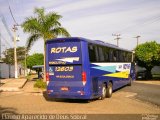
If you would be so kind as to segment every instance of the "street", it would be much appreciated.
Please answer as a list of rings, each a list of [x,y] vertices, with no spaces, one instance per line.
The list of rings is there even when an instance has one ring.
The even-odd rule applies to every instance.
[[[134,97],[138,100],[139,100],[150,103],[154,104],[158,106],[160,106],[160,85],[145,84],[141,83],[133,83],[135,84],[131,87],[124,88],[123,91],[129,92],[133,92],[137,95],[135,96]]]
[[[34,81],[29,81],[21,91],[17,92],[1,92],[0,95],[0,105],[1,113],[7,112],[12,113],[36,114],[89,114],[145,114],[149,113],[156,114],[160,114],[160,94],[159,90],[160,86],[156,85],[151,85],[140,83],[133,83],[132,87],[127,86],[120,89],[114,92],[112,98],[107,98],[104,100],[92,100],[89,104],[85,101],[79,100],[48,100],[43,93],[39,91],[35,92],[33,87]]]

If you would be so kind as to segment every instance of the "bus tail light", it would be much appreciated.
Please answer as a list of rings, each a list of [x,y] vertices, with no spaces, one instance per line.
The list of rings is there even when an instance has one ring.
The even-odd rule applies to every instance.
[[[50,80],[49,79],[49,73],[47,71],[46,76],[46,82],[48,86]]]
[[[46,81],[49,81],[49,73],[47,71],[46,76]]]
[[[86,83],[86,72],[82,72],[82,84],[85,85]]]

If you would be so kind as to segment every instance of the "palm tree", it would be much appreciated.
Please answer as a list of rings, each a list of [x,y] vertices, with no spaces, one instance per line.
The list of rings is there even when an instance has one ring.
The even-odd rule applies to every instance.
[[[44,77],[46,72],[45,67],[46,66],[45,61],[45,56],[46,58],[45,51],[46,51],[45,44],[46,40],[49,39],[57,38],[59,36],[64,36],[69,37],[70,35],[65,28],[62,27],[60,22],[59,21],[62,16],[57,14],[58,13],[52,12],[51,12],[47,14],[43,13],[45,12],[44,8],[35,8],[34,12],[34,16],[28,17],[26,19],[23,23],[22,25],[23,29],[23,31],[30,34],[29,38],[27,40],[27,50],[30,49],[30,48],[33,44],[35,42],[41,38],[44,40]],[[45,76],[44,79],[45,81]]]

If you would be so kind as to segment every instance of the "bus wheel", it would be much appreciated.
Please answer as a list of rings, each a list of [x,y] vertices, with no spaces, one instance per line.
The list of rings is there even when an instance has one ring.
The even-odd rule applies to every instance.
[[[130,76],[129,81],[128,87],[129,86],[133,85],[132,84],[132,78]]]
[[[106,93],[106,97],[109,98],[112,96],[113,88],[112,89],[112,84],[113,83],[109,82],[108,86],[106,90],[107,90]]]
[[[100,98],[102,100],[106,98],[107,88],[106,90],[106,85],[104,83],[102,86],[102,94]]]

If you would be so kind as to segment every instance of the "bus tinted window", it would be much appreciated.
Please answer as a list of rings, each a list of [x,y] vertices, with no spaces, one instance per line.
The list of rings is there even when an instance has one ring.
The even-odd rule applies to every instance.
[[[99,55],[97,46],[96,45],[94,46],[95,50],[95,56],[93,57],[96,57],[96,61],[94,62],[99,62],[100,57],[99,59],[100,56]]]
[[[117,55],[117,51],[115,50],[113,50],[113,62],[119,61],[118,60]]]
[[[132,53],[128,52],[127,55],[127,62],[131,62],[132,58]]]
[[[95,62],[96,61],[96,57],[94,56],[96,56],[95,47],[93,45],[89,45],[88,49],[89,51],[89,56],[90,62]]]
[[[122,62],[124,61],[123,55],[123,51],[119,51],[119,61]]]
[[[99,46],[98,47],[98,52],[99,58],[99,62],[105,62],[104,55],[103,47]]]
[[[115,48],[111,48],[103,46],[97,45],[89,44],[88,48],[89,52],[89,56],[90,62],[131,62],[132,57],[132,53],[130,52],[125,51],[116,49]]]
[[[107,48],[102,49],[104,50],[104,54],[105,62],[109,62],[110,61],[109,58],[109,48],[105,47]]]
[[[112,57],[113,59],[112,55],[113,57],[113,53],[112,49],[109,49],[109,61],[112,62]]]

